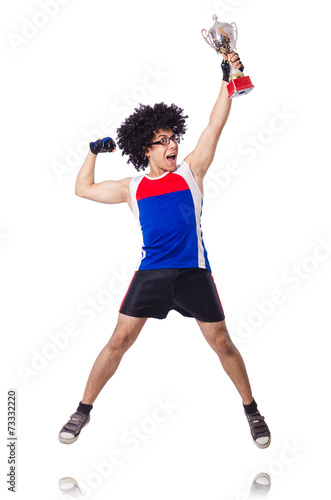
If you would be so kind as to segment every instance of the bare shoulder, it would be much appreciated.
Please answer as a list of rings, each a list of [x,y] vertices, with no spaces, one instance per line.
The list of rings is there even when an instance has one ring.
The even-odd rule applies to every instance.
[[[129,190],[131,181],[133,178],[134,177],[126,177],[128,178],[124,178],[119,181],[119,182],[122,186],[128,188]]]
[[[203,180],[204,176],[201,170],[198,169],[195,164],[194,159],[194,151],[193,151],[184,159],[185,163],[187,163],[196,182],[200,189],[201,193],[203,193]]]
[[[122,189],[125,196],[126,201],[130,206],[131,208],[131,204],[130,185],[133,178],[134,177],[126,177],[128,178],[124,178],[118,181]]]
[[[201,168],[199,168],[199,162],[197,162],[195,152],[196,151],[192,151],[184,160],[189,166],[192,173],[195,179],[196,179],[199,177],[200,177]]]

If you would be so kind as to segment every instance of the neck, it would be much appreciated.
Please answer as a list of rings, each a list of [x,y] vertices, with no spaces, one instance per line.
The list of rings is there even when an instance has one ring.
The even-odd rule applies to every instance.
[[[150,170],[148,174],[149,177],[159,177],[169,172],[174,172],[177,168],[177,166],[167,169],[164,169],[155,165],[150,164]]]

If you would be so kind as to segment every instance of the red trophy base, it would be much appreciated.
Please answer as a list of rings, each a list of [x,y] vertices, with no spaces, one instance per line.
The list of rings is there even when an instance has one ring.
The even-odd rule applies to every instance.
[[[229,98],[231,98],[246,94],[248,94],[254,87],[254,86],[251,81],[249,76],[245,76],[237,78],[236,78],[230,81],[230,82],[227,87],[229,95]]]

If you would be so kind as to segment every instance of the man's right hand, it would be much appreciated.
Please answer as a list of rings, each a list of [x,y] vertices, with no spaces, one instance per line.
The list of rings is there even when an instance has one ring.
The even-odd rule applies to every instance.
[[[108,137],[101,139],[96,140],[98,141],[92,142],[90,144],[90,149],[92,153],[96,155],[99,153],[110,152],[114,152],[116,148],[116,145],[112,138]]]

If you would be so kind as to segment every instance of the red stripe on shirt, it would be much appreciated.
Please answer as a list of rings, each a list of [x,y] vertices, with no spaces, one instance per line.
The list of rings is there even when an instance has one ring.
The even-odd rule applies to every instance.
[[[185,190],[190,189],[187,183],[183,177],[177,174],[171,172],[161,178],[153,180],[146,177],[142,179],[139,185],[136,193],[136,197],[137,201],[146,198],[165,194],[173,192]]]

